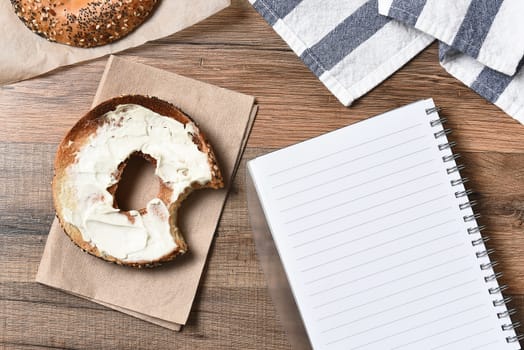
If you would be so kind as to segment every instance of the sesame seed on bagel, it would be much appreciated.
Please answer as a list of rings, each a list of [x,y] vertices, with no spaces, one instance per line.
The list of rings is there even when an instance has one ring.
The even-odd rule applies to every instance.
[[[159,0],[33,0],[10,0],[17,15],[29,29],[51,41],[78,47],[87,48],[109,44],[126,36],[144,22],[154,9]]]

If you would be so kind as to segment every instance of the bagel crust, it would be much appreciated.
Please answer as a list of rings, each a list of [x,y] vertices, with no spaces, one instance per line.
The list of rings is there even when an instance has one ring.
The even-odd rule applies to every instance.
[[[52,185],[53,198],[58,219],[64,231],[76,245],[86,252],[110,262],[133,267],[154,267],[166,262],[187,251],[187,245],[177,225],[177,212],[183,200],[195,189],[204,188],[220,189],[225,185],[213,151],[205,136],[191,119],[171,104],[154,97],[131,95],[114,98],[102,103],[90,111],[74,125],[59,145],[55,160],[55,174]],[[120,210],[114,198],[121,176],[129,158],[137,154],[154,164],[160,185],[159,192],[143,209],[126,211]],[[149,112],[146,120],[159,122],[146,128],[125,129],[129,124],[142,120],[133,114],[135,110]],[[158,159],[144,151],[147,147],[136,149],[131,146],[133,137],[137,140],[151,140],[149,153],[157,154]],[[96,151],[97,145],[107,140],[109,143],[102,153]],[[100,158],[105,156],[116,166],[105,167]],[[149,137],[134,132],[147,129]],[[169,156],[176,157],[170,163]],[[170,126],[177,128],[168,132]],[[121,143],[118,139],[119,135],[123,138]],[[101,207],[100,216],[96,210]]]
[[[130,33],[145,21],[153,11],[158,1],[154,0],[10,0],[17,15],[28,28],[34,32],[51,41],[78,47],[87,48],[109,44],[124,37]]]

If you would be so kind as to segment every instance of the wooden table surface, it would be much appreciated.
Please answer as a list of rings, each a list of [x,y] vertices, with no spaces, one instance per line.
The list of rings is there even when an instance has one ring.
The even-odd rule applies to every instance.
[[[54,152],[62,136],[90,105],[106,63],[106,57],[60,69],[40,77],[0,88],[0,279],[0,348],[27,349],[45,348],[106,349],[114,348],[197,349],[288,349],[289,345],[267,291],[263,273],[258,263],[247,216],[244,182],[244,162],[240,168],[223,214],[188,324],[179,334],[35,283],[35,275],[54,213],[50,189]],[[407,65],[349,108],[343,107],[323,86],[245,0],[234,0],[231,7],[201,23],[180,33],[121,53],[126,58],[256,96],[260,109],[243,160],[306,139],[422,98],[432,97],[443,109],[468,169],[464,172],[481,203],[478,209],[491,237],[490,246],[498,249],[494,256],[500,263],[499,270],[505,272],[501,282],[511,285],[507,293],[515,298],[511,305],[519,311],[515,321],[524,319],[524,127],[448,75],[438,64],[437,46],[433,44]]]

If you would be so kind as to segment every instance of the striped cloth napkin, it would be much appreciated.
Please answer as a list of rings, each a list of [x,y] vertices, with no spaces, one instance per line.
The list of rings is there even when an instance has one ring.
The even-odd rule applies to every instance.
[[[522,123],[524,123],[524,85],[524,70],[520,69],[524,62],[524,18],[524,0],[379,0],[379,13],[385,15],[412,26],[441,40],[439,54],[440,63],[448,72],[488,100]]]
[[[524,88],[524,70],[520,70],[520,63],[524,55],[524,21],[519,18],[524,12],[524,1],[520,0],[249,0],[254,7],[312,71],[344,105],[348,105],[387,78],[432,42],[436,38],[441,40],[440,55],[441,64],[447,71],[522,123],[524,122],[524,93],[519,96],[518,91]]]

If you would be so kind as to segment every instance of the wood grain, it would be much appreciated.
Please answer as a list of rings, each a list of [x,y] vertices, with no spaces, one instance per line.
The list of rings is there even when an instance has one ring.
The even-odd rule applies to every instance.
[[[266,289],[265,279],[257,261],[247,215],[244,187],[244,160],[354,122],[430,95],[443,107],[464,162],[468,166],[464,174],[471,179],[471,187],[478,191],[479,211],[492,239],[489,244],[497,249],[496,256],[505,274],[502,280],[510,285],[509,294],[515,298],[512,304],[519,312],[515,320],[524,320],[524,198],[524,127],[448,75],[438,64],[436,45],[431,46],[398,72],[349,108],[345,108],[333,97],[285,44],[244,0],[234,0],[231,7],[203,22],[180,33],[122,53],[126,58],[256,96],[260,109],[242,164],[226,206],[188,325],[181,333],[176,333],[35,283],[34,279],[53,214],[50,186],[54,153],[63,134],[89,108],[107,59],[100,59],[60,69],[35,79],[0,87],[0,267],[0,349],[98,349],[102,348],[257,349],[290,349]]]

